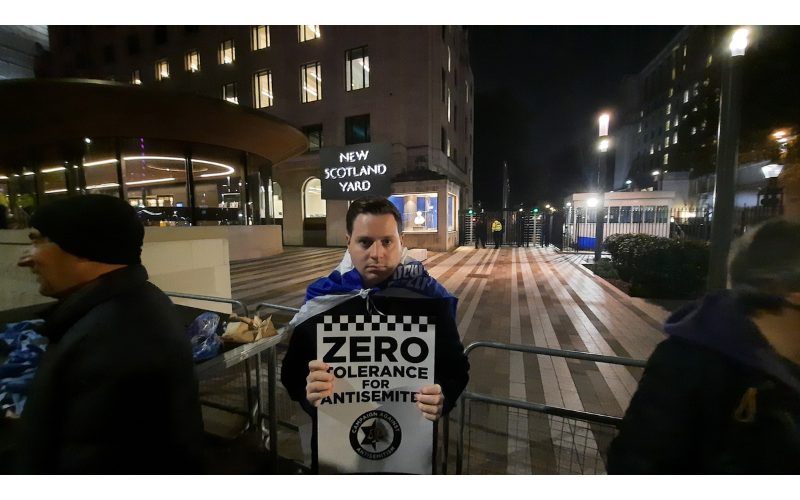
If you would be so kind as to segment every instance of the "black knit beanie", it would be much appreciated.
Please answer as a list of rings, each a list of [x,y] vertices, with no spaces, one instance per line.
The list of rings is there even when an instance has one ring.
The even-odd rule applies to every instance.
[[[139,264],[144,233],[143,225],[137,217],[134,208],[121,199],[105,195],[81,195],[60,200],[43,206],[35,211],[29,224],[51,241],[59,245],[65,252],[97,262],[113,264]]]

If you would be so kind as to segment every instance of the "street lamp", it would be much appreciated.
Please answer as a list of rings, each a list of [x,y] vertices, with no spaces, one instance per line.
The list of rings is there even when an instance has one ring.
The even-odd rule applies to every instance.
[[[594,259],[596,263],[601,259],[603,239],[604,211],[603,201],[605,189],[606,161],[606,155],[609,149],[610,141],[608,136],[609,132],[610,113],[602,113],[598,118],[598,134],[599,138],[598,147],[599,152],[598,157],[597,191],[599,194],[599,200],[597,204],[595,223],[595,254]]]
[[[769,164],[760,168],[766,180],[767,184],[758,191],[759,205],[772,209],[778,209],[782,204],[783,195],[782,190],[778,184],[777,179],[783,169],[783,165],[777,164]]]
[[[741,86],[742,59],[746,51],[750,31],[746,28],[739,28],[733,32],[729,43],[730,57],[723,60],[723,74],[720,98],[720,111],[717,147],[716,182],[714,196],[713,220],[711,232],[709,271],[707,287],[711,289],[722,289],[726,287],[727,279],[727,262],[732,236],[735,180],[738,158],[738,146],[740,126]]]
[[[659,170],[653,170],[650,174],[654,177],[654,181],[655,185],[654,189],[659,190],[661,190],[661,185],[660,181],[662,180],[662,176],[661,178],[662,172]]]
[[[782,164],[785,160],[788,152],[788,148],[790,143],[795,137],[792,130],[783,129],[779,129],[770,134],[771,138],[776,142],[778,146],[779,156],[779,160]]]
[[[748,41],[750,30],[744,27],[736,30],[731,37],[729,47],[732,57],[743,56],[748,45]]]

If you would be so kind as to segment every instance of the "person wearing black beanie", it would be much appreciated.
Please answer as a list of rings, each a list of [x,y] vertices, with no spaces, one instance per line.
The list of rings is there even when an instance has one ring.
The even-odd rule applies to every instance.
[[[40,234],[58,245],[67,253],[101,263],[130,265],[139,264],[144,234],[144,228],[133,207],[118,198],[104,195],[85,195],[64,199],[44,206],[36,211],[30,220],[30,225],[38,230]]]
[[[101,195],[83,195],[60,200],[37,209],[31,220],[31,246],[20,259],[17,265],[30,268],[38,278],[41,294],[60,299],[45,315],[44,335],[51,341],[35,376],[23,414],[16,471],[29,474],[168,473],[196,473],[202,471],[202,419],[191,347],[171,300],[150,281],[141,260],[144,229],[133,208],[119,198]]]

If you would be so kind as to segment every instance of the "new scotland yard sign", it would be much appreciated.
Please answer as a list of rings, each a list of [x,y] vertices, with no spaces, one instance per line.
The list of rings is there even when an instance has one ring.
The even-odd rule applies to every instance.
[[[388,197],[391,193],[391,181],[392,171],[390,167],[391,153],[391,146],[387,144],[364,143],[339,147],[324,147],[320,151],[322,198],[328,200],[352,200],[365,196],[381,196]]]

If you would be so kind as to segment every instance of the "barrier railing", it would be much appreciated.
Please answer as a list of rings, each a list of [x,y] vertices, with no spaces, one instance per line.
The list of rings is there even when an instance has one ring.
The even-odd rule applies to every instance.
[[[259,314],[262,309],[265,308],[295,313],[299,312],[299,308],[275,304],[264,302],[260,302],[256,307],[256,313]]]
[[[165,292],[165,294],[172,297],[203,301],[223,303],[239,306],[244,313],[245,317],[249,317],[249,308],[241,301],[233,299],[224,298],[209,296],[191,294],[176,292]]]
[[[267,340],[262,340],[263,344],[244,345],[237,348],[240,353],[232,351],[220,356],[230,358],[232,353],[236,354],[233,359],[221,364],[235,364],[243,361],[245,368],[247,414],[252,428],[261,427],[263,433],[263,410],[265,406],[262,397],[261,374],[262,350],[267,352],[267,414],[268,437],[265,443],[269,450],[271,463],[276,466],[278,462],[278,439],[276,401],[276,392],[277,360],[275,347],[282,338],[282,331],[278,335]],[[239,308],[246,318],[250,316],[250,311],[246,304],[241,301],[233,299],[175,292],[165,292],[167,296],[192,300],[231,304]],[[262,309],[269,308],[297,312],[298,309],[264,302],[257,305],[256,314],[260,314]],[[204,400],[205,405],[228,411],[233,411],[229,407]],[[255,385],[255,398],[253,398],[251,388]],[[254,369],[254,385],[251,376],[251,369]]]
[[[585,422],[608,425],[617,428],[622,419],[620,417],[558,407],[543,404],[498,397],[486,394],[465,391],[460,398],[458,422],[459,428],[456,456],[456,474],[462,474],[463,470],[464,448],[464,435],[466,420],[466,408],[468,402],[473,401],[502,406]],[[647,361],[621,357],[601,355],[577,351],[570,351],[516,344],[511,344],[489,341],[478,341],[470,344],[464,350],[465,355],[469,356],[470,352],[478,348],[487,348],[573,359],[643,368]]]

